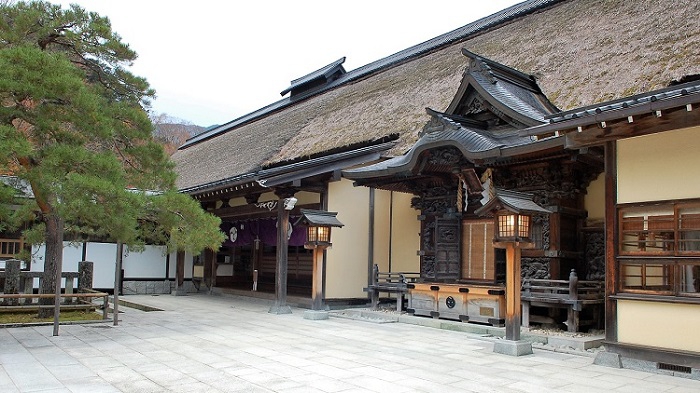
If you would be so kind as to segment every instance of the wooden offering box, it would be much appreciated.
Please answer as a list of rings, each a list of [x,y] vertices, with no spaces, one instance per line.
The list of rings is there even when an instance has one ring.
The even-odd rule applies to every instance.
[[[505,322],[505,289],[501,286],[489,285],[454,284],[434,283],[417,283],[408,285],[408,305],[407,312],[416,315],[486,324],[494,326],[503,326]]]

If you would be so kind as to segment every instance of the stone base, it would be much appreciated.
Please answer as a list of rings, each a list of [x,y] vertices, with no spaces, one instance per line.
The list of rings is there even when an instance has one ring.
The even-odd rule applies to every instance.
[[[303,316],[304,319],[315,320],[322,320],[329,319],[329,314],[327,311],[321,310],[305,310]]]
[[[526,355],[533,354],[532,347],[531,343],[527,341],[497,340],[494,344],[494,352],[506,355],[513,356],[521,356]]]
[[[600,351],[596,356],[594,360],[594,364],[599,365],[610,367],[618,368],[622,368],[622,363],[621,358],[619,354],[605,351]]]
[[[272,314],[291,314],[292,312],[290,306],[286,305],[275,305],[271,306],[268,312]]]
[[[175,288],[172,292],[171,294],[177,296],[186,296],[188,292],[186,288],[182,287],[178,288]]]

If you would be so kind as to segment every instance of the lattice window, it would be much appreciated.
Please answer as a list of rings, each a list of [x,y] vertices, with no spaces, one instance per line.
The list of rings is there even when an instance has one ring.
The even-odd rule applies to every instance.
[[[494,230],[494,224],[493,220],[480,220],[476,221],[462,221],[462,249],[461,278],[467,280],[492,281],[496,281],[496,270],[495,251],[493,246]]]

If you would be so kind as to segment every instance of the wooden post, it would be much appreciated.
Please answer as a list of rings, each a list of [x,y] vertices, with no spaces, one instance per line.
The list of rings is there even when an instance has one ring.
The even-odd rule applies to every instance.
[[[579,323],[579,304],[574,303],[568,308],[567,323],[567,330],[570,332],[574,332],[578,331]],[[575,302],[577,302],[579,298],[578,293],[578,278],[575,269],[572,269],[569,278],[569,299]]]
[[[113,295],[114,299],[113,304],[113,326],[118,326],[118,321],[119,289],[121,286],[121,274],[123,255],[123,244],[118,241],[117,245],[115,273],[114,291]]]
[[[74,276],[70,274],[65,274],[65,283],[64,294],[73,294],[74,284]],[[73,304],[73,302],[78,300],[71,297],[66,297],[64,301],[65,304]]]
[[[218,266],[216,255],[213,250],[206,250],[205,253],[210,256],[211,262],[211,267],[209,283],[209,287],[210,293],[216,285],[216,282]],[[233,259],[231,262],[233,263]]]
[[[379,298],[379,294],[375,286],[378,284],[378,274],[379,272],[377,264],[374,264],[372,270],[370,286],[368,287],[370,296],[371,304],[371,309],[374,310],[378,309]]]
[[[24,294],[33,294],[34,284],[34,279],[31,275],[27,274],[23,276],[24,284]],[[23,304],[28,305],[32,304],[33,303],[32,299],[28,297],[28,298],[24,299]]]
[[[20,279],[21,261],[12,259],[5,262],[5,273],[4,294],[18,294],[20,287]],[[5,305],[10,305],[14,306],[19,304],[19,298],[9,298],[4,300]]]
[[[64,223],[62,219],[56,216],[51,216],[46,220],[47,228],[53,226],[55,230],[51,241],[48,238],[51,231],[47,229],[47,238],[46,240],[47,254],[54,262],[55,269],[54,281],[55,279],[54,308],[53,336],[59,336],[59,330],[60,307],[61,295],[61,286],[63,246],[62,239],[64,228]],[[53,252],[48,252],[49,244],[52,244]],[[47,279],[46,270],[46,262],[44,268],[46,280]],[[43,316],[40,309],[39,315]]]
[[[506,340],[516,341],[520,341],[521,309],[521,283],[520,248],[510,241],[506,246]]]
[[[286,304],[287,290],[288,260],[288,238],[289,210],[285,210],[285,201],[290,195],[284,192],[278,194],[279,198],[278,205],[277,238],[277,259],[276,270],[275,303],[268,312],[276,314],[287,314],[292,312],[290,307]]]
[[[312,295],[312,310],[319,311],[323,310],[323,258],[324,248],[316,246],[313,250],[313,272]]]
[[[617,194],[617,188],[616,141],[610,141],[605,144],[604,158],[605,170],[605,262],[606,269],[605,278],[605,337],[607,342],[617,342],[617,302],[610,297],[616,294],[617,290],[617,280],[618,274],[615,256],[617,243],[617,216],[616,212]]]
[[[182,295],[186,294],[184,287],[184,275],[185,255],[184,251],[177,251],[176,256],[176,295]]]
[[[212,281],[211,282],[214,259],[206,250],[200,257],[203,258],[203,271],[201,281],[210,291],[213,288]],[[194,275],[193,278],[194,280]]]

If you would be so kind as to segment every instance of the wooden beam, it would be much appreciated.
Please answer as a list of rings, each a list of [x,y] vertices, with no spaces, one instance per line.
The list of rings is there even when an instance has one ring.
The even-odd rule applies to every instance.
[[[606,121],[606,128],[592,127],[585,127],[578,132],[573,131],[566,134],[566,141],[565,146],[570,149],[597,145],[602,145],[607,142],[629,137],[645,135],[666,131],[696,126],[700,125],[700,111],[687,111],[686,107],[679,107],[672,110],[665,110],[659,118],[655,112],[644,115],[635,115],[633,123],[629,121],[629,117]]]

